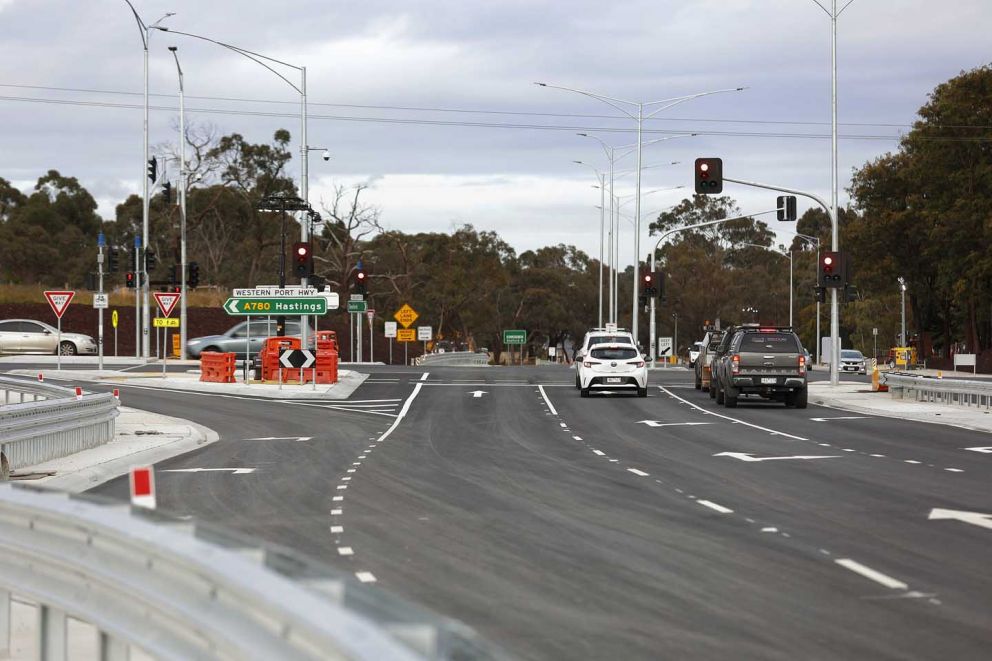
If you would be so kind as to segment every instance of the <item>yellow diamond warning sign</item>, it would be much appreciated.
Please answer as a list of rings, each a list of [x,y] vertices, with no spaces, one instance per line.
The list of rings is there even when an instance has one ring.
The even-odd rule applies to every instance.
[[[409,328],[419,317],[418,313],[411,307],[407,304],[405,304],[394,314],[394,318],[405,328]]]

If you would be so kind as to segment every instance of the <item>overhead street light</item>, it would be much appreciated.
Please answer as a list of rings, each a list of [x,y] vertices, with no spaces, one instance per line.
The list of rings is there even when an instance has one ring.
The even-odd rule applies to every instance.
[[[600,241],[599,264],[598,301],[598,328],[603,328],[603,295],[604,249],[605,209],[605,175],[596,168],[579,160],[574,160],[573,163],[587,167],[593,170],[599,183],[598,187],[601,193],[600,212]]]

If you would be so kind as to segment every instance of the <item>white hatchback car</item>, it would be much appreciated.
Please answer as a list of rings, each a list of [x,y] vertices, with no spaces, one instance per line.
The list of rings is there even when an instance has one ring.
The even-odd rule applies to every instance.
[[[636,347],[626,344],[612,343],[593,345],[588,351],[578,369],[581,397],[588,397],[592,389],[609,390],[622,390],[635,388],[639,397],[647,397],[647,368],[645,360]]]
[[[623,329],[607,330],[600,328],[595,328],[586,333],[580,346],[576,351],[574,363],[575,369],[575,388],[581,388],[580,378],[579,374],[586,356],[592,346],[599,344],[629,344],[632,348],[637,346],[631,333]]]

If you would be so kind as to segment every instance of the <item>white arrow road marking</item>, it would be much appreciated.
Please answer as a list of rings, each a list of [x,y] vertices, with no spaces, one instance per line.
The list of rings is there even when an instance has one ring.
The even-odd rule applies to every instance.
[[[236,475],[241,474],[249,474],[255,472],[256,468],[189,468],[185,469],[166,469],[161,472],[184,472],[188,473],[211,472],[231,472]]]
[[[905,583],[848,558],[836,559],[835,563],[884,586],[891,589],[899,589],[904,590],[908,589],[908,585]]]
[[[261,437],[245,439],[250,441],[255,440],[265,441],[272,440],[291,440],[299,442],[312,440],[312,437],[306,436],[308,437]]]
[[[487,391],[475,390],[477,391],[471,391],[470,394],[472,394],[473,398],[480,398],[485,394],[487,394]]]
[[[979,447],[963,448],[966,450],[978,452],[983,453],[987,453],[992,454],[992,445],[987,447]]]
[[[933,508],[929,514],[928,520],[937,520],[952,519],[957,520],[988,529],[992,529],[992,514],[976,512]]]
[[[768,457],[754,457],[751,453],[733,452],[722,452],[713,455],[714,457],[725,456],[732,457],[747,462],[757,462],[773,460],[808,459],[839,458],[840,456],[835,455],[831,456],[819,455],[802,455],[790,456]]]
[[[869,416],[842,416],[840,417],[833,417],[829,418],[821,417],[815,417],[809,419],[812,421],[823,422],[835,420],[848,420],[861,419],[865,419]]]
[[[643,420],[636,423],[637,424],[643,424],[650,427],[684,426],[696,426],[714,424],[709,422],[683,422],[667,423],[651,420]]]

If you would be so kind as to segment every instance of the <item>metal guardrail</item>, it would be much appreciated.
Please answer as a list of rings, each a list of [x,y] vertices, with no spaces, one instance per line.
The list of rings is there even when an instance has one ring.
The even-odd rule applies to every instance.
[[[504,654],[477,638],[471,629],[408,604],[376,588],[366,586],[340,572],[279,549],[257,546],[223,531],[168,519],[159,512],[3,483],[0,494],[0,658],[10,651],[10,601],[12,596],[38,603],[37,639],[41,660],[66,659],[67,616],[97,628],[100,659],[128,659],[132,646],[159,659],[391,659],[500,659]]]
[[[426,366],[488,366],[490,358],[488,353],[470,352],[465,352],[448,352],[440,354],[428,354],[418,357],[417,361],[417,365]]]
[[[992,382],[957,379],[939,379],[917,375],[887,372],[880,375],[881,382],[888,386],[893,397],[900,398],[911,397],[918,401],[992,409]]]
[[[116,418],[119,414],[119,400],[110,393],[86,394],[77,399],[73,390],[52,385],[0,376],[0,386],[4,391],[6,400],[11,392],[20,392],[22,403],[0,405],[0,480],[6,479],[10,470],[62,457],[109,442],[114,438]],[[24,394],[46,398],[24,403]]]

